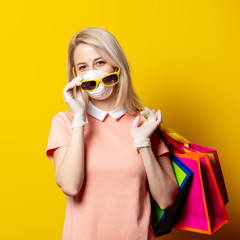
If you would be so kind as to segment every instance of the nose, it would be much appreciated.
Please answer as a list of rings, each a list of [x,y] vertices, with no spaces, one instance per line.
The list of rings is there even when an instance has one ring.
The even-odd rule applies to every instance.
[[[86,74],[90,71],[97,71],[99,70],[95,67],[91,67],[89,68],[85,71],[83,72],[85,73],[81,73],[81,77],[84,78],[85,74]]]
[[[82,79],[86,73],[91,70],[98,70],[94,67],[90,67],[88,70],[83,73],[81,73],[81,74]]]
[[[89,68],[85,71],[83,76],[89,71],[95,70],[99,70],[95,67],[91,67]]]

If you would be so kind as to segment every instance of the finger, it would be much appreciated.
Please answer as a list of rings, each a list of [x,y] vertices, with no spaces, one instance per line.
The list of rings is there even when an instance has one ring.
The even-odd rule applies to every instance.
[[[74,85],[78,86],[82,85],[82,82],[80,81],[78,82]]]
[[[144,111],[139,112],[143,115],[147,115],[147,113],[148,112]]]
[[[141,111],[143,112],[139,112],[144,116],[144,118],[148,120],[148,117],[146,111]]]
[[[151,109],[150,109],[146,107],[145,106],[145,111],[150,114],[151,114],[156,111]]]
[[[156,114],[150,109],[146,110],[148,111],[148,115],[150,118],[151,119],[157,120],[156,119]]]
[[[145,115],[150,116],[151,110],[148,108],[146,106],[144,111],[141,111],[141,114]]]
[[[67,84],[64,90],[66,91],[70,91],[69,90],[74,88],[78,83],[82,81],[82,79],[78,77],[75,78],[70,82]]]
[[[155,119],[156,119],[156,115],[155,112],[151,111],[150,114],[151,117]]]
[[[83,80],[83,77],[81,75],[77,75],[79,76],[75,77]]]
[[[83,79],[80,75],[78,76],[71,81],[73,82],[79,82],[83,81]]]
[[[146,110],[145,111],[141,111],[141,114],[148,117],[147,118],[149,121],[149,119],[152,120],[156,120],[156,117],[152,110],[146,107],[145,108]]]
[[[68,90],[73,88],[75,86],[75,82],[73,80],[67,84],[65,88],[66,91],[68,91]]]
[[[151,111],[151,109],[150,109],[146,107],[145,106],[145,111],[148,113],[152,112]]]
[[[82,92],[80,87],[77,87],[76,95],[76,99],[82,101],[83,99]]]
[[[132,128],[134,128],[138,127],[139,122],[139,118],[141,117],[137,116],[134,120],[132,126]]]

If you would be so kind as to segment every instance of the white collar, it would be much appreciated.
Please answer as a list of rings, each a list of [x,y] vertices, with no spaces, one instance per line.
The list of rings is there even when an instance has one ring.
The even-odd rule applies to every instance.
[[[108,113],[110,115],[115,119],[117,119],[124,115],[126,112],[125,110],[121,109],[115,109],[111,111],[105,111],[101,109],[100,109],[93,104],[92,103],[89,99],[88,114],[89,114],[94,117],[101,121],[103,121]]]

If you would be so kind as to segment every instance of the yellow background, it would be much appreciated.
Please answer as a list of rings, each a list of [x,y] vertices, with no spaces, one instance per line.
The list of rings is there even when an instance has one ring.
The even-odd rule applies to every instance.
[[[178,1],[174,0],[164,1],[157,0],[119,1],[48,1],[4,1],[0,6],[1,34],[0,44],[1,50],[1,139],[1,209],[1,239],[61,239],[65,209],[66,198],[54,180],[54,165],[45,155],[52,117],[59,111],[69,110],[63,99],[62,91],[67,83],[67,49],[70,39],[74,33],[86,27],[99,27],[108,30],[117,38],[125,53],[130,65],[135,90],[149,108],[161,109],[163,122],[193,142],[205,146],[217,149],[219,156],[230,200],[226,207],[231,221],[211,236],[173,229],[172,233],[160,239],[235,239],[239,233],[239,165],[239,114],[239,82],[240,42],[239,15],[240,5],[238,0],[212,0]]]

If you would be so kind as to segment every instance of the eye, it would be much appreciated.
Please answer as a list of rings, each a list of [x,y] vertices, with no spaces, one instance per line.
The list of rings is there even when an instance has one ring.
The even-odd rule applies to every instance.
[[[101,61],[103,60],[96,62],[98,63],[105,63],[105,61]]]
[[[77,69],[82,70],[82,67],[86,67],[84,65],[80,67]]]

